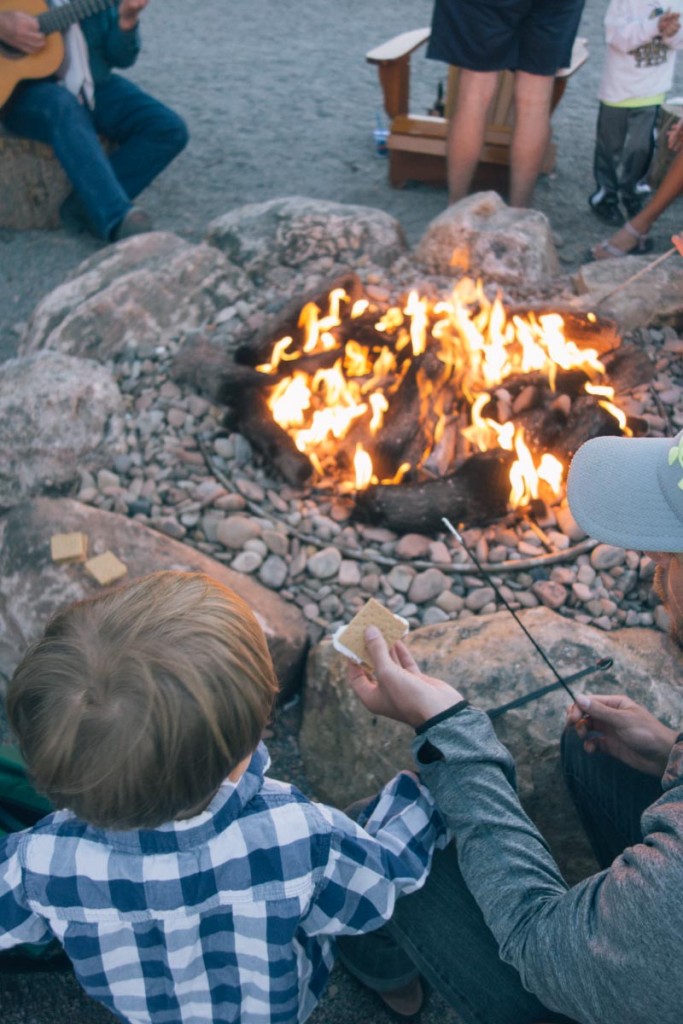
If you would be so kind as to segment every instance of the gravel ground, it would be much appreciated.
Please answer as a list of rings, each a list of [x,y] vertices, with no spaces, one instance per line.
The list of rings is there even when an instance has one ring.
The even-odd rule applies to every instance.
[[[197,241],[211,219],[238,206],[291,193],[377,207],[397,216],[412,243],[446,204],[445,190],[416,186],[398,192],[387,187],[385,161],[375,156],[371,134],[380,99],[375,70],[363,63],[366,50],[394,34],[429,22],[431,2],[400,0],[369,5],[351,0],[336,7],[304,5],[295,0],[285,8],[271,0],[227,6],[219,0],[204,0],[191,8],[179,0],[153,3],[145,16],[145,52],[132,77],[176,107],[188,120],[193,138],[187,151],[148,192],[144,201],[159,227]],[[540,181],[535,204],[550,217],[566,270],[578,267],[588,246],[605,234],[585,206],[592,183],[591,167],[597,81],[600,73],[601,21],[607,0],[589,4],[582,28],[590,43],[592,58],[570,85],[554,120],[559,153],[555,174]],[[23,324],[38,300],[99,246],[93,239],[68,237],[64,232],[0,233],[0,358],[12,357]],[[111,1020],[109,1014],[82,995],[71,974],[59,975],[0,975],[0,1004],[3,1024],[51,1024],[55,1021],[94,1024]],[[388,1019],[372,998],[341,970],[336,970],[323,1003],[310,1020],[316,1024],[380,1024]],[[299,708],[279,711],[270,742],[274,773],[307,787],[296,744]],[[585,560],[581,578],[551,579],[571,592],[576,614],[587,614],[582,605],[595,600],[593,619],[618,611],[653,615],[653,608],[627,608],[609,592],[575,590],[576,583],[590,589],[596,579],[604,587],[604,574],[593,577]],[[442,68],[416,58],[413,109],[426,109],[433,97]],[[668,379],[670,357],[680,354],[673,338],[661,335],[645,339],[660,359],[660,395],[670,384],[680,389],[680,378]],[[423,1016],[424,1024],[455,1024],[456,1016],[434,996]],[[675,209],[659,222],[657,233],[660,250],[678,221]],[[181,520],[184,495],[165,511]],[[344,598],[333,588],[315,603],[320,614],[324,598]],[[637,568],[625,559],[611,579]],[[680,413],[680,395],[674,395],[669,411],[673,417]],[[438,607],[436,599],[413,614],[421,622],[426,609]],[[99,504],[102,493],[96,486],[93,499]],[[644,395],[645,413],[654,414]],[[130,483],[123,471],[122,488]]]

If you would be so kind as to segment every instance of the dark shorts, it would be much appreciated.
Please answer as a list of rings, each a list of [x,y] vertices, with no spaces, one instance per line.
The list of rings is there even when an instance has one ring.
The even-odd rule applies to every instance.
[[[435,0],[431,37],[427,54],[430,58],[476,71],[519,70],[538,75],[551,76],[559,69],[569,65],[574,41],[579,25],[585,0]]]

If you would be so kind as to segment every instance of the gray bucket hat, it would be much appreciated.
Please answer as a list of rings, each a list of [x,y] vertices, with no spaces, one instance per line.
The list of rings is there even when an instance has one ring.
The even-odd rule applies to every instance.
[[[577,451],[570,468],[567,487],[568,502],[574,518],[591,537],[617,546],[643,551],[683,552],[683,430],[674,438],[644,438],[600,437],[588,441]]]

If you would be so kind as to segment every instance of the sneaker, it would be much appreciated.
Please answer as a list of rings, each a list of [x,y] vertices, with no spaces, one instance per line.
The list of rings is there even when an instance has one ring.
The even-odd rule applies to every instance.
[[[137,207],[132,207],[128,212],[123,219],[114,229],[111,235],[111,241],[114,242],[139,234],[151,232],[153,229],[153,223],[149,214],[141,208]]]
[[[624,217],[620,209],[617,197],[605,192],[605,190],[601,189],[590,197],[588,201],[591,210],[600,220],[614,227],[620,227],[624,222]]]
[[[403,1024],[413,1024],[417,1021],[424,1002],[424,992],[419,975],[406,985],[396,989],[377,993],[389,1015],[394,1021],[403,1022]]]
[[[624,197],[622,201],[627,213],[629,220],[641,212],[647,200],[647,195],[633,195],[635,196]]]

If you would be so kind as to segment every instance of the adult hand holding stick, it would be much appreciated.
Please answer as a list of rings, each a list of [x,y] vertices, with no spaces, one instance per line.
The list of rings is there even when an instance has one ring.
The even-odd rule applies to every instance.
[[[584,748],[587,753],[604,752],[639,771],[659,777],[664,773],[672,747],[676,741],[677,732],[662,723],[646,709],[625,695],[613,694],[595,695],[579,694],[575,704],[571,705],[567,714],[568,723],[575,726],[579,737],[584,740]]]

